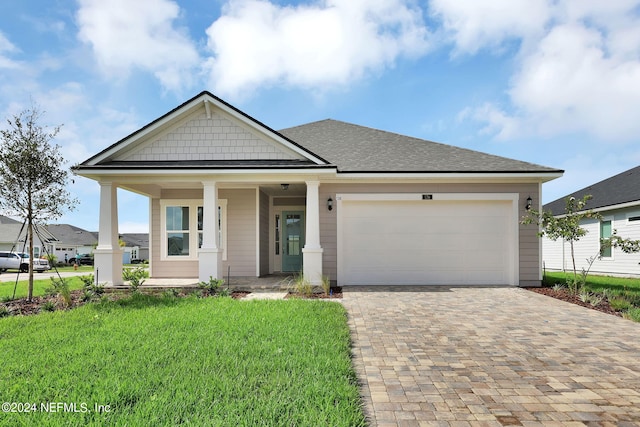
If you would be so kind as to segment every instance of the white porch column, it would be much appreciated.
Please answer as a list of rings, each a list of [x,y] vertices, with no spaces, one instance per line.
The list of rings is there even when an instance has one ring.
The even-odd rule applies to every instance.
[[[320,230],[319,211],[320,207],[319,200],[319,181],[306,181],[307,190],[306,203],[306,218],[305,245],[302,250],[303,254],[303,272],[304,278],[314,285],[320,285],[322,281],[322,276],[323,272],[322,265],[322,260],[323,250],[320,244]]]
[[[217,185],[215,181],[203,182],[203,222],[202,226],[203,238],[202,245],[199,251],[199,281],[208,281],[210,277],[217,278],[222,278],[222,250],[218,241],[218,206]]]
[[[96,283],[102,284],[106,283],[107,286],[120,286],[124,284],[122,273],[123,264],[122,262],[123,252],[119,246],[118,221],[117,196],[117,186],[111,182],[100,182],[100,201],[98,245],[94,251],[94,272]]]

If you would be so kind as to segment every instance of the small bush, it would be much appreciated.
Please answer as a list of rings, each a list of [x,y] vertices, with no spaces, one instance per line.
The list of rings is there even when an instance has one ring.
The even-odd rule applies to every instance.
[[[553,285],[552,289],[555,291],[561,291],[567,288],[567,286],[565,284],[557,283]]]
[[[625,317],[636,322],[640,322],[640,308],[633,308],[628,310]]]
[[[609,300],[610,305],[614,310],[619,311],[623,311],[632,308],[632,304],[627,300],[623,298],[617,297],[619,298],[613,298]]]
[[[314,286],[308,280],[304,278],[303,274],[298,274],[293,280],[289,287],[293,289],[294,292],[304,297],[311,297],[314,292]]]
[[[4,306],[0,306],[0,318],[7,317],[11,315],[11,314],[10,310],[6,307]]]
[[[71,291],[68,284],[64,279],[60,278],[50,277],[52,287],[45,290],[49,294],[58,296],[62,301],[65,307],[71,307],[72,304]]]
[[[323,276],[321,286],[323,290],[325,295],[329,295],[331,291],[331,284],[330,280],[328,276]]]
[[[54,302],[49,300],[44,303],[41,308],[42,311],[47,311],[51,312],[55,311],[55,304]]]
[[[123,278],[125,281],[129,281],[130,286],[135,294],[138,292],[138,288],[144,283],[144,279],[149,277],[148,272],[142,267],[139,267],[131,269],[129,268],[123,270]]]
[[[200,281],[198,284],[198,288],[204,292],[210,295],[218,295],[221,290],[225,282],[224,279],[214,279],[211,275],[208,281]]]
[[[80,279],[83,283],[83,301],[95,301],[100,299],[104,293],[104,285],[95,284],[94,275],[90,274],[91,275],[81,276]]]

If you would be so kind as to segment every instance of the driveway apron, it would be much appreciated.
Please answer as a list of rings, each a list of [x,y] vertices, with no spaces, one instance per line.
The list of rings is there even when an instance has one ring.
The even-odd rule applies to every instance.
[[[367,417],[371,426],[496,426],[511,425],[534,426],[640,426],[640,324],[557,300],[522,289],[509,287],[346,287],[342,300],[348,311],[353,340],[354,363],[359,380]]]

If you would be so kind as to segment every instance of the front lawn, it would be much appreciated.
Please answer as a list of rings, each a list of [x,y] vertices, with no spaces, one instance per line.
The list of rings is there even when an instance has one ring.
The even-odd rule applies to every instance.
[[[40,296],[45,295],[47,289],[52,287],[51,276],[55,277],[55,273],[47,274],[46,279],[34,279],[33,296]],[[0,282],[0,301],[10,300],[13,296],[15,282],[11,281],[12,282]],[[20,280],[17,285],[15,299],[28,297],[28,280]],[[69,286],[70,290],[82,289],[83,283],[79,277],[71,277],[63,279]]]
[[[597,300],[603,300],[609,305],[611,309],[636,322],[640,322],[640,279],[636,278],[626,278],[607,276],[589,275],[586,280],[585,286],[579,293],[578,297],[587,301]],[[563,285],[567,283],[567,279],[573,279],[573,272],[546,272],[543,282],[543,286]]]
[[[344,306],[322,301],[293,300],[279,301],[240,301],[227,298],[194,298],[156,297],[138,294],[121,301],[87,305],[70,311],[0,319],[0,384],[0,401],[5,402],[35,403],[36,413],[0,413],[0,425],[139,425],[172,426],[185,424],[201,426],[314,426],[318,425],[356,426],[365,424],[358,392],[356,377],[351,365],[349,333]],[[50,408],[52,401],[57,412],[42,412],[42,408]]]

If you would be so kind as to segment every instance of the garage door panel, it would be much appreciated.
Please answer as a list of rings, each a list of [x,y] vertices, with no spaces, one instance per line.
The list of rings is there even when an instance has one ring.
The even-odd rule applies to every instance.
[[[511,220],[511,202],[461,201],[426,202],[412,201],[364,201],[343,202],[341,209],[341,257],[340,282],[344,284],[509,284],[511,267],[509,253],[512,247]]]

